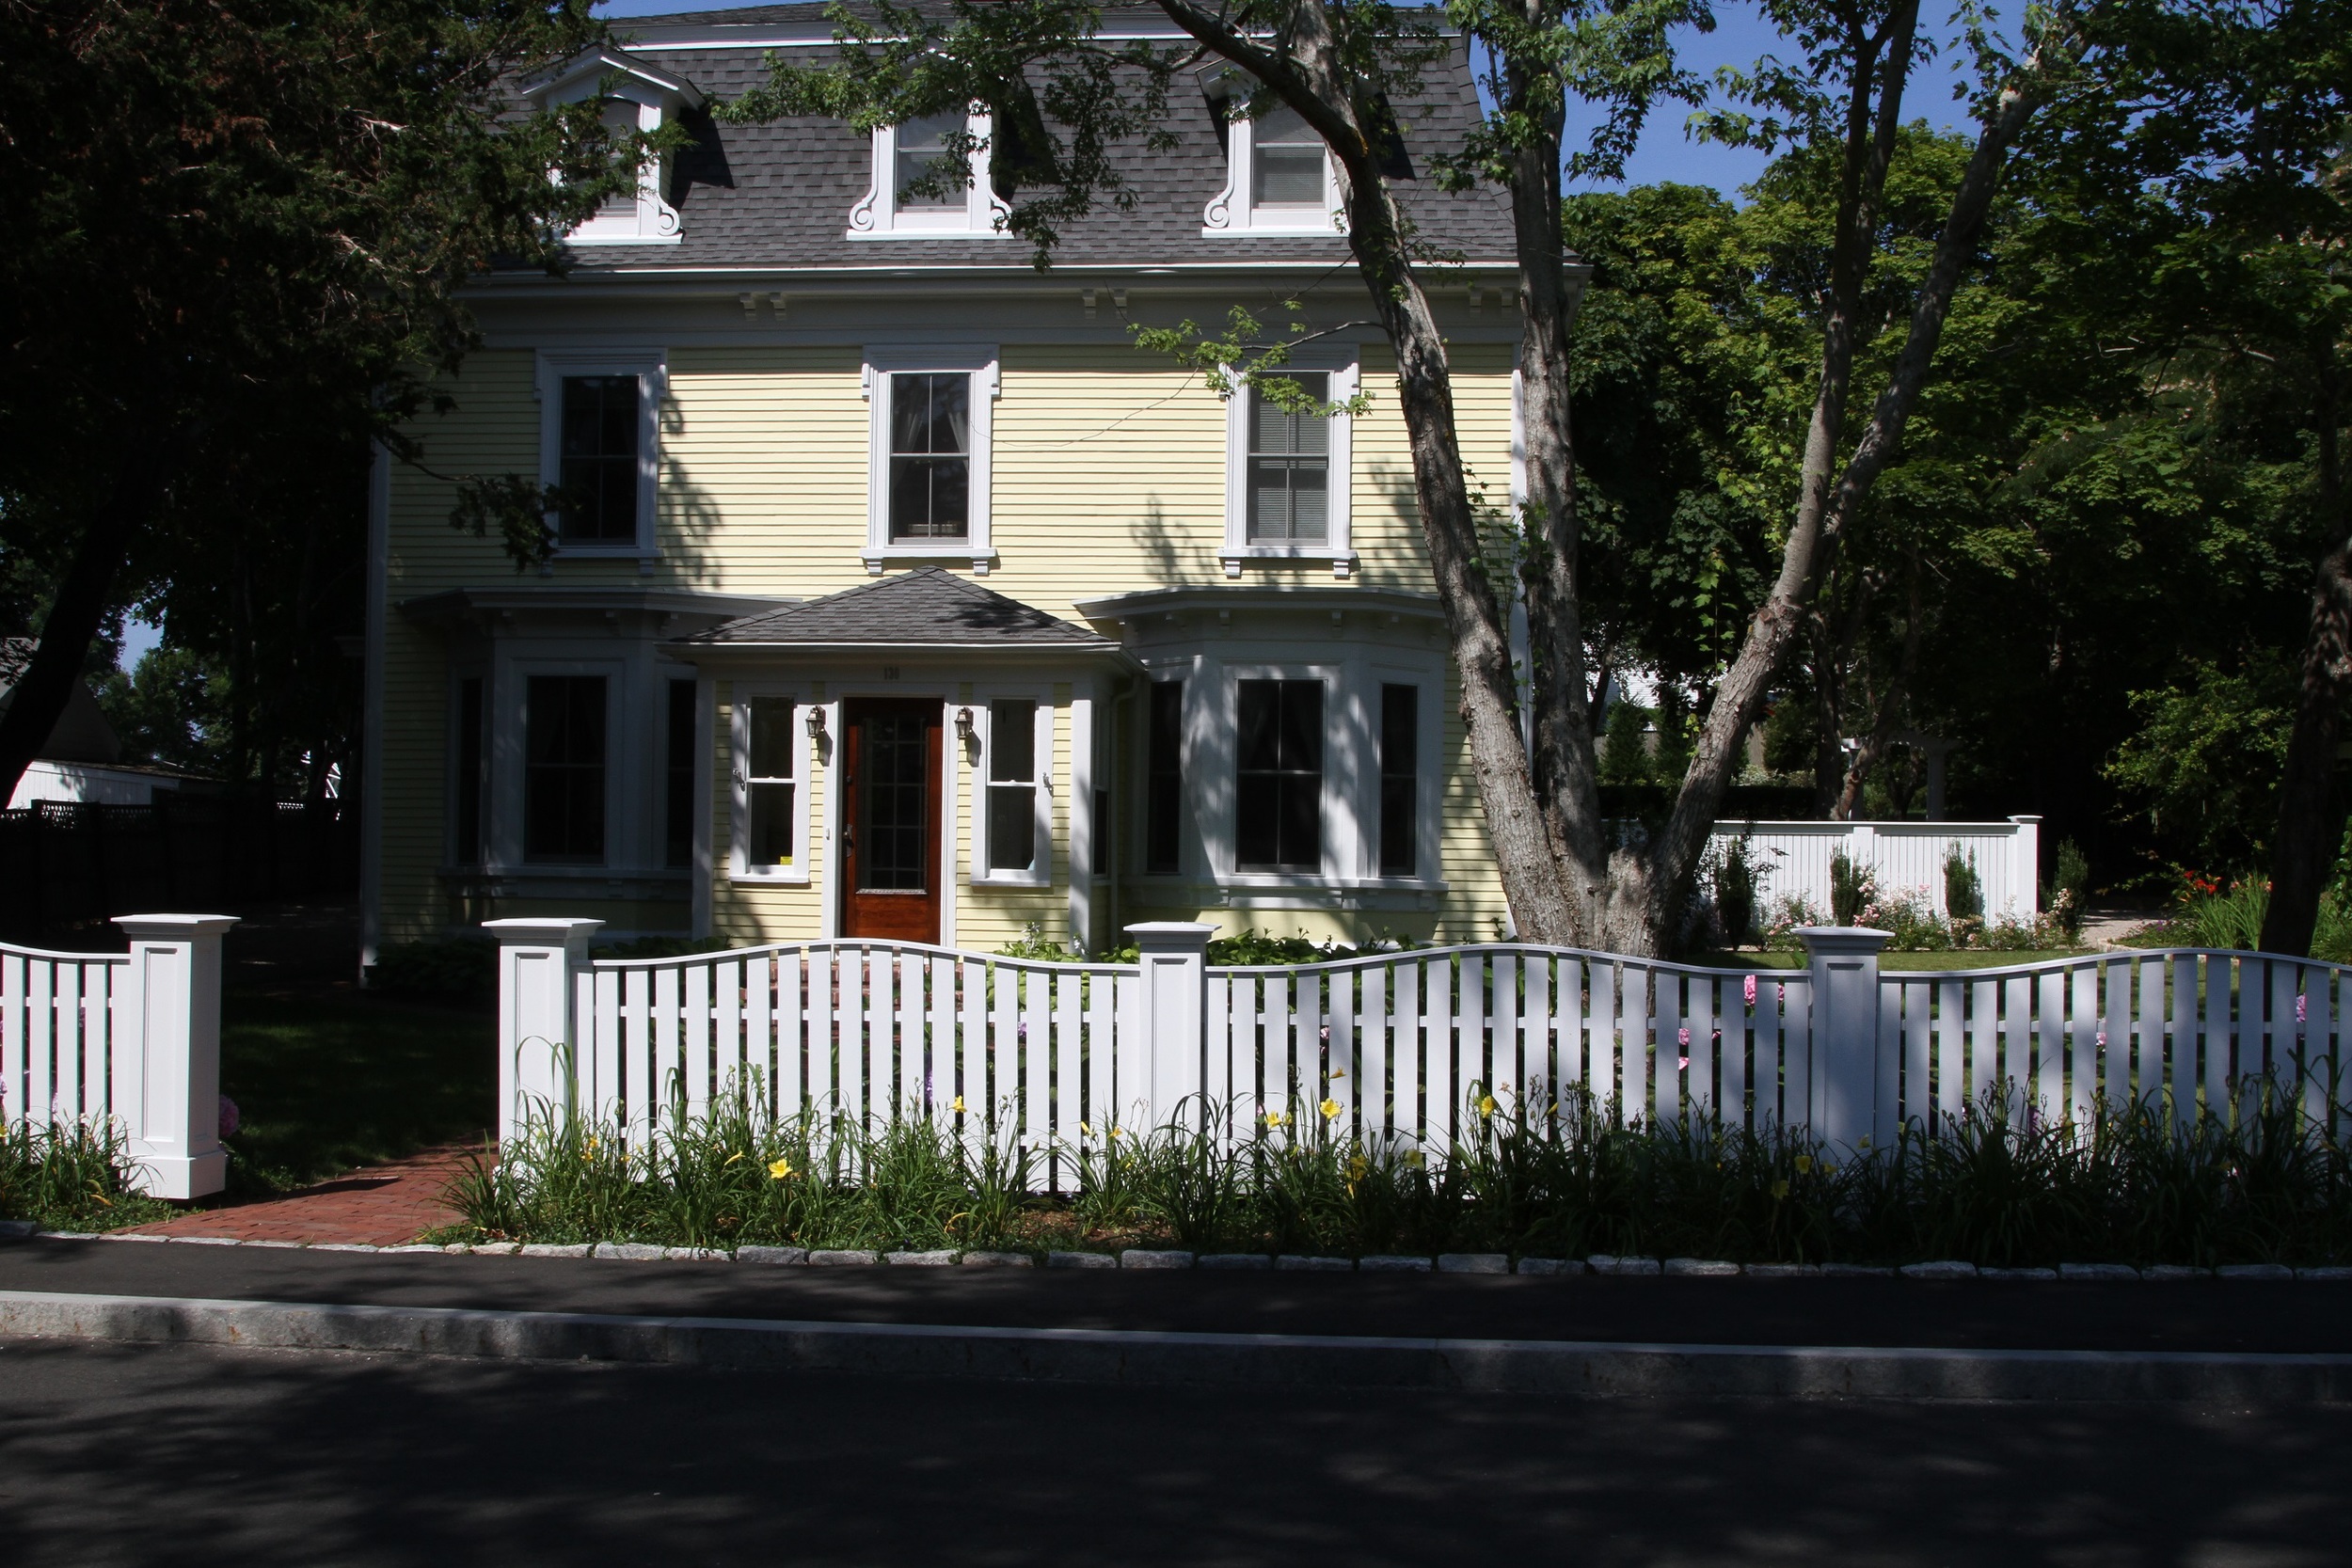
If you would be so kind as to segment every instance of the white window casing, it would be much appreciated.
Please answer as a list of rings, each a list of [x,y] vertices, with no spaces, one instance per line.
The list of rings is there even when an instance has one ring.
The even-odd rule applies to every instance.
[[[564,474],[564,381],[573,377],[634,376],[638,379],[636,530],[634,539],[583,541],[567,544],[558,535],[555,552],[558,558],[636,558],[646,571],[657,554],[660,453],[660,407],[667,392],[665,350],[658,348],[600,350],[539,350],[536,356],[534,388],[540,410],[540,481],[545,488],[562,484]],[[549,528],[561,529],[558,514],[548,514]]]
[[[880,576],[890,566],[946,562],[967,563],[976,576],[986,576],[996,559],[990,535],[993,407],[1001,390],[997,349],[993,344],[939,348],[869,346],[866,351],[861,380],[869,411],[869,487],[868,533],[862,558],[869,574]],[[959,373],[970,376],[966,532],[962,537],[892,538],[892,452],[894,376],[924,373]]]
[[[1346,233],[1344,187],[1335,160],[1326,151],[1323,157],[1323,193],[1319,204],[1263,203],[1257,199],[1260,122],[1236,116],[1227,122],[1226,135],[1229,182],[1204,208],[1202,236],[1338,236]]]
[[[970,879],[975,886],[1048,887],[1053,881],[1053,802],[1056,784],[1053,770],[1056,714],[1050,691],[1041,687],[984,689],[969,705],[973,715],[979,752],[970,769]],[[993,869],[995,847],[992,843],[992,788],[1033,786],[1033,858],[1027,869]],[[1027,780],[995,781],[998,737],[996,731],[997,704],[1012,702],[1035,704],[1030,728],[1034,774]]]
[[[853,241],[1010,237],[999,222],[1010,210],[994,193],[990,175],[991,116],[984,111],[968,114],[965,127],[976,143],[971,154],[969,183],[961,205],[931,205],[900,201],[899,126],[882,126],[872,132],[871,166],[868,190],[850,211],[845,238]]]
[[[727,874],[732,881],[805,886],[811,879],[812,747],[805,721],[810,708],[795,689],[738,681],[731,691],[729,746],[731,824]],[[757,796],[762,792],[780,792],[788,789],[789,802],[785,816],[789,837],[786,856],[755,858],[754,829]],[[776,705],[784,709],[782,744],[787,760],[787,773],[755,772],[754,705]]]
[[[537,106],[553,107],[593,99],[602,100],[607,123],[616,130],[651,134],[675,119],[684,108],[701,106],[702,95],[691,83],[619,50],[599,48],[567,62],[527,92],[526,101]],[[666,161],[656,156],[641,167],[634,199],[612,200],[564,237],[573,246],[677,245],[684,239],[681,214],[665,198]]]
[[[1252,543],[1249,533],[1251,432],[1253,410],[1258,394],[1252,388],[1239,388],[1226,400],[1228,436],[1225,540],[1220,555],[1227,578],[1241,578],[1246,564],[1253,560],[1327,562],[1338,579],[1351,576],[1357,562],[1351,536],[1352,416],[1341,411],[1328,417],[1326,537],[1318,542]],[[1359,350],[1352,344],[1320,344],[1299,349],[1286,369],[1328,375],[1328,401],[1342,404],[1356,396],[1360,383]]]

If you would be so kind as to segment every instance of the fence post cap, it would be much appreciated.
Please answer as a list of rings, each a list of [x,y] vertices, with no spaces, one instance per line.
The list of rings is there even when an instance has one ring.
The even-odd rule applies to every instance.
[[[1158,951],[1205,950],[1206,944],[1218,928],[1216,925],[1193,922],[1145,922],[1124,926],[1125,932],[1136,938],[1140,948]]]
[[[567,945],[576,941],[583,941],[607,923],[600,919],[581,918],[512,917],[483,922],[482,927],[502,945],[533,944]]]
[[[217,914],[148,913],[109,917],[112,924],[118,925],[132,939],[171,939],[223,933],[240,922],[240,917]]]
[[[2044,818],[2039,815],[2012,815],[2007,819],[2012,823],[2023,825],[2030,825],[2037,824]]]
[[[1866,927],[1805,927],[1797,928],[1795,934],[1804,942],[1808,953],[1823,955],[1876,954],[1892,939],[1893,932]]]

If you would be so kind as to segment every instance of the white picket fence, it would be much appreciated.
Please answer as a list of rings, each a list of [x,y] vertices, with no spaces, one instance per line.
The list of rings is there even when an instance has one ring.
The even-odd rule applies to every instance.
[[[1857,866],[1869,870],[1883,895],[1899,895],[1919,889],[1933,911],[1946,915],[1944,865],[1954,849],[1971,861],[1977,870],[1985,912],[1994,919],[2028,919],[2039,911],[2039,816],[2026,816],[2000,822],[1825,821],[1719,821],[1710,832],[1717,847],[1744,838],[1761,876],[1757,914],[1793,895],[1818,911],[1830,910],[1832,856],[1842,849]]]
[[[116,917],[130,942],[124,954],[79,954],[0,944],[0,1128],[14,1135],[78,1125],[110,1125],[121,1131],[149,1194],[185,1199],[219,1191],[225,1183],[226,1155],[219,1143],[218,1017],[221,938],[236,921],[227,916],[165,914]]]
[[[749,1093],[778,1117],[813,1109],[878,1125],[898,1117],[952,1117],[966,1130],[1011,1131],[1040,1152],[1041,1180],[1067,1186],[1076,1145],[1230,1107],[1229,1135],[1291,1135],[1266,1118],[1303,1117],[1376,1143],[1401,1139],[1438,1152],[1470,1134],[1489,1095],[1500,1111],[1549,1115],[1584,1095],[1620,1120],[1657,1123],[1697,1115],[1749,1128],[1807,1125],[1836,1145],[1883,1144],[1909,1120],[1933,1128],[1996,1086],[2086,1126],[2098,1104],[2154,1100],[2185,1120],[2202,1106],[2228,1116],[2234,1085],[2267,1071],[2301,1097],[2312,1117],[2344,1117],[2338,1082],[2352,970],[2264,956],[2172,950],[1971,972],[1881,974],[1881,932],[1812,930],[1808,969],[1750,973],[1510,942],[1412,951],[1299,966],[1207,967],[1207,926],[1142,926],[1140,964],[1050,963],[870,941],[816,941],[666,959],[589,960],[589,922],[491,922],[501,940],[501,1136],[548,1108],[619,1126],[632,1141],[707,1111],[716,1096]]]

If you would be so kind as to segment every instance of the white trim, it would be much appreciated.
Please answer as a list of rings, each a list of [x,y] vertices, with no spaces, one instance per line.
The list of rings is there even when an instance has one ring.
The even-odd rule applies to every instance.
[[[966,198],[962,207],[899,207],[896,177],[897,126],[880,126],[873,131],[868,189],[850,210],[845,238],[852,241],[880,240],[965,239],[979,237],[1011,238],[1000,221],[1010,210],[993,192],[990,170],[991,114],[979,110],[967,115],[966,128],[976,144],[970,155]]]
[[[840,847],[844,801],[842,756],[842,702],[837,698],[812,701],[811,705],[823,711],[825,740],[816,759],[824,768],[823,844],[818,851],[823,857],[822,895],[818,900],[818,935],[823,941],[838,937],[843,880]]]
[[[1073,687],[1070,706],[1070,785],[1067,795],[1068,909],[1073,940],[1090,952],[1093,948],[1092,891],[1102,873],[1095,838],[1094,793],[1096,771],[1097,727],[1094,698],[1086,689]]]
[[[1226,513],[1224,544],[1219,556],[1227,578],[1240,578],[1247,562],[1256,561],[1327,562],[1336,579],[1349,577],[1358,562],[1352,545],[1352,416],[1340,411],[1329,418],[1327,539],[1320,544],[1253,544],[1248,539],[1249,416],[1254,388],[1242,387],[1227,398]],[[1310,344],[1295,352],[1286,369],[1329,374],[1329,402],[1343,403],[1357,395],[1359,385],[1360,350],[1353,343]]]
[[[747,884],[803,886],[811,883],[809,831],[811,746],[805,725],[807,707],[796,687],[739,680],[731,687],[729,732],[730,837],[728,863],[730,881]],[[794,800],[790,819],[792,859],[787,867],[753,867],[749,861],[750,800],[750,708],[753,701],[783,700],[791,706],[787,723]]]
[[[869,407],[869,484],[867,538],[861,557],[869,574],[880,576],[888,565],[965,562],[976,575],[986,576],[995,560],[991,535],[991,491],[993,404],[1001,390],[997,347],[993,344],[937,347],[870,344],[864,349],[860,388]],[[890,376],[901,373],[953,373],[968,372],[974,378],[970,402],[969,508],[965,538],[894,541],[890,535]]]
[[[531,91],[530,102],[550,107],[594,99],[634,106],[637,131],[650,135],[686,106],[700,104],[701,95],[691,83],[632,60],[620,51],[598,49],[582,55]],[[663,198],[667,160],[656,156],[640,166],[636,202],[624,214],[600,211],[564,235],[564,244],[574,246],[678,245],[683,239],[681,214]]]
[[[713,775],[718,679],[710,673],[696,671],[694,796],[690,895],[690,934],[697,941],[708,938],[713,927],[715,915],[714,784]]]
[[[1254,186],[1254,121],[1235,116],[1228,120],[1226,130],[1228,178],[1226,184],[1204,207],[1201,236],[1208,239],[1238,235],[1341,237],[1346,235],[1345,191],[1337,164],[1327,148],[1324,156],[1324,200],[1321,208],[1256,205],[1251,196]]]
[[[1054,835],[1052,819],[1054,796],[1053,748],[1057,728],[1051,686],[1009,685],[976,687],[973,704],[976,734],[980,741],[979,755],[972,768],[971,800],[972,840],[967,877],[975,887],[1008,888],[1049,888],[1053,881]],[[993,705],[999,701],[1026,701],[1035,704],[1032,724],[1033,771],[1033,862],[1027,871],[994,870],[990,867],[989,800],[994,738]],[[951,702],[947,720],[949,743],[953,747],[953,710],[967,705]]]
[[[625,767],[624,758],[636,757],[664,761],[660,748],[647,745],[636,717],[655,705],[629,689],[633,663],[648,671],[651,665],[623,657],[568,657],[551,654],[511,656],[502,662],[508,678],[498,684],[498,711],[490,732],[506,742],[490,770],[496,806],[488,839],[492,849],[482,869],[486,874],[569,875],[586,878],[648,874],[661,866],[662,856],[645,854],[639,840],[653,835],[650,824],[632,833],[645,807],[643,769]],[[530,680],[534,676],[590,676],[604,680],[605,714],[603,846],[599,860],[534,862],[525,859]]]
[[[560,484],[562,477],[563,382],[566,377],[633,374],[640,378],[637,533],[635,541],[565,545],[558,537],[556,558],[636,558],[648,562],[658,555],[658,517],[660,454],[660,408],[667,394],[666,348],[537,349],[533,388],[540,405],[540,480],[544,488]],[[551,512],[547,518],[551,529],[560,526],[558,516]]]

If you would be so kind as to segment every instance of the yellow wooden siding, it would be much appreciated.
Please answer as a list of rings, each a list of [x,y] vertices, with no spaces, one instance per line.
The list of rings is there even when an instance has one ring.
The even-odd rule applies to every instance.
[[[992,513],[997,564],[985,586],[1063,616],[1078,599],[1175,583],[1224,584],[1225,406],[1196,379],[1130,347],[1007,347],[993,416]],[[869,427],[857,348],[678,348],[669,356],[670,397],[661,410],[660,557],[648,578],[631,561],[562,561],[526,583],[691,587],[737,594],[810,597],[864,584]],[[421,935],[452,918],[435,875],[445,855],[448,673],[437,635],[391,615],[385,682],[384,910],[389,936]],[[1391,361],[1383,348],[1365,350],[1362,382],[1372,406],[1354,425],[1351,523],[1361,585],[1429,591]],[[537,474],[540,416],[529,350],[478,353],[446,387],[456,406],[412,426],[431,467],[444,474]],[[470,538],[447,524],[453,493],[447,483],[402,464],[392,471],[389,572],[393,601],[460,586],[503,586],[518,579],[495,541]],[[1358,937],[1427,919],[1452,938],[1487,937],[1502,909],[1452,696],[1445,702],[1442,867],[1454,889],[1439,915],[1333,916],[1329,933]],[[812,884],[738,886],[725,875],[731,800],[726,772],[727,712],[722,707],[714,770],[714,921],[728,935],[811,935],[822,907],[824,770],[813,761],[806,785]],[[977,948],[1015,939],[1031,921],[1061,939],[1068,922],[1069,710],[1057,707],[1052,887],[1016,890],[959,886],[958,941]],[[1494,505],[1508,504],[1511,380],[1507,347],[1457,348],[1455,397],[1464,457]],[[1332,582],[1327,567],[1251,564],[1241,583]],[[959,867],[969,866],[971,790],[957,797]],[[1327,919],[1311,911],[1254,911],[1262,929]],[[1121,907],[1121,921],[1160,912]],[[1191,911],[1232,924],[1233,911]]]

